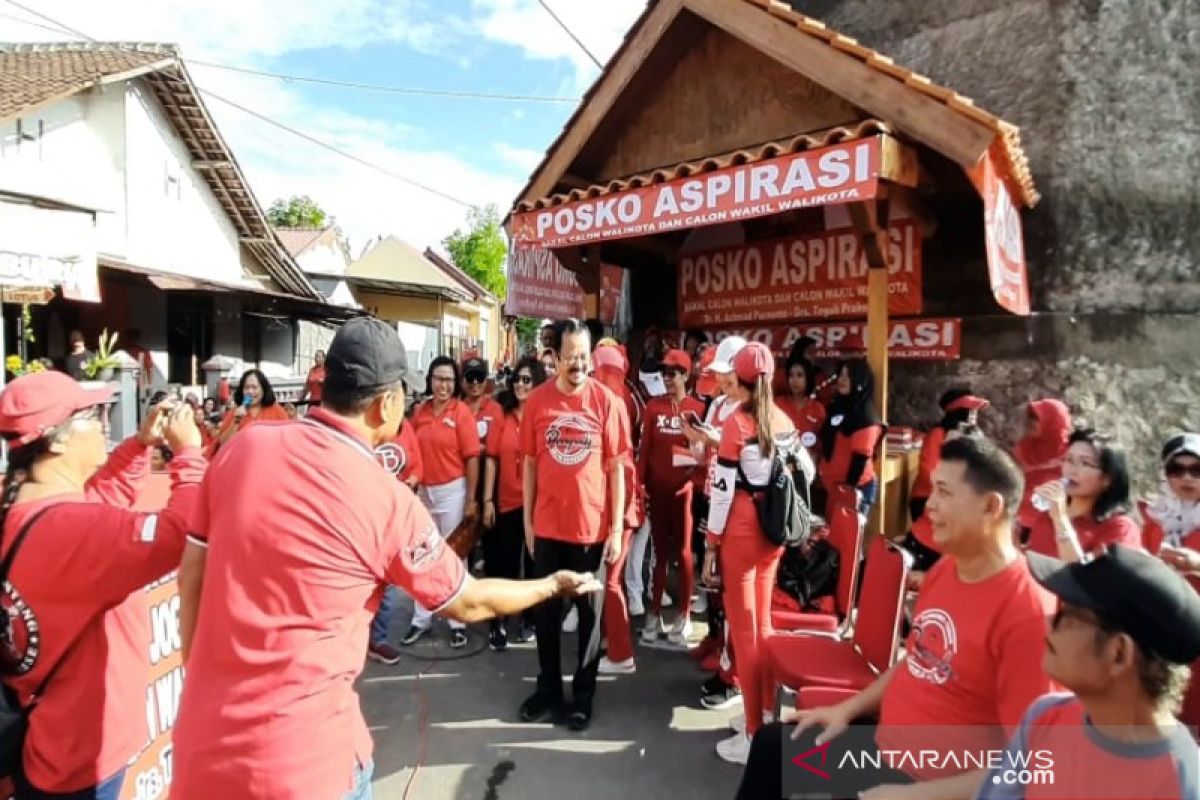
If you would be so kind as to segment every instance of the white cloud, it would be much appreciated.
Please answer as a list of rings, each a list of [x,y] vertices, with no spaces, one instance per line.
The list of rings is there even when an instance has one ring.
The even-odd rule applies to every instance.
[[[598,68],[536,0],[472,0],[472,7],[477,12],[476,28],[486,38],[521,49],[528,57],[541,60],[568,60],[576,71],[573,91],[578,92],[590,85],[599,74]],[[646,8],[646,0],[606,0],[602,2],[585,2],[581,0],[545,0],[563,22],[603,64],[611,57],[638,16]]]
[[[450,16],[439,18],[436,4],[429,19],[423,19],[415,0],[249,0],[175,0],[146,3],[141,0],[38,0],[39,12],[104,41],[150,41],[179,43],[184,57],[254,68],[266,66],[271,58],[293,51],[319,47],[353,48],[372,43],[389,43],[430,52],[441,48],[451,64],[462,54],[452,52],[452,41],[468,28],[463,20]],[[320,148],[210,98],[205,101],[264,209],[276,198],[305,193],[321,203],[350,237],[356,256],[367,238],[394,233],[418,246],[433,245],[465,220],[466,208]],[[316,104],[288,83],[189,64],[189,72],[200,86],[374,164],[475,204],[495,203],[504,211],[520,187],[520,181],[501,173],[481,170],[454,154],[418,143],[417,131],[391,121],[352,114],[336,107]],[[0,41],[44,41],[55,38],[48,32],[0,18]]]
[[[525,172],[530,172],[539,165],[544,157],[544,153],[532,149],[516,147],[502,142],[494,146],[497,153],[504,162]]]

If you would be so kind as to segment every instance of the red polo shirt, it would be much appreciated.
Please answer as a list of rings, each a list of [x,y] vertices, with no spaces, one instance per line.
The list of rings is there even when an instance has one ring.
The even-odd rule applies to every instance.
[[[399,585],[429,609],[440,610],[457,598],[467,581],[462,563],[445,545],[430,517],[411,492],[378,464],[370,449],[336,416],[319,408],[304,420],[276,426],[257,426],[239,435],[213,462],[194,523],[195,539],[208,547],[205,581],[174,741],[173,800],[292,800],[340,797],[350,789],[356,760],[365,764],[371,757],[371,742],[352,684],[362,670],[368,628],[385,584]]]
[[[607,469],[614,459],[626,458],[630,449],[627,415],[620,399],[597,381],[589,378],[580,393],[569,395],[559,390],[556,381],[550,381],[535,389],[527,400],[521,434],[521,455],[535,460],[537,489],[532,521],[536,536],[584,545],[597,543],[608,536],[609,504],[607,489]]]
[[[465,403],[453,398],[440,414],[434,414],[432,400],[425,402],[416,410],[411,421],[415,430],[420,447],[425,476],[425,486],[439,486],[463,478],[466,473],[466,461],[470,458],[480,456],[481,444],[475,417]]]
[[[29,782],[46,792],[67,793],[93,786],[115,774],[147,742],[146,695],[150,666],[151,620],[144,587],[178,567],[188,524],[199,495],[206,462],[198,449],[177,452],[169,466],[173,490],[167,507],[157,514],[130,511],[150,470],[150,452],[132,438],[121,444],[81,494],[64,494],[13,505],[3,529],[3,555],[26,522],[41,509],[48,509],[32,526],[14,560],[2,604],[12,619],[14,644],[21,659],[14,674],[3,678],[24,706],[59,663],[31,717],[22,761]]]
[[[499,428],[504,415],[503,409],[496,400],[489,397],[484,397],[477,411],[475,411],[476,429],[479,436],[481,448],[481,454],[493,457],[498,456],[498,438]]]
[[[407,482],[414,478],[417,484],[423,483],[423,467],[420,449],[414,428],[410,420],[406,420],[396,438],[377,447],[375,451],[376,457],[380,464],[400,481]]]
[[[499,428],[496,438],[498,454],[498,486],[496,510],[500,513],[505,513],[523,508],[523,461],[520,453],[522,412],[515,411],[504,415],[499,424]]]

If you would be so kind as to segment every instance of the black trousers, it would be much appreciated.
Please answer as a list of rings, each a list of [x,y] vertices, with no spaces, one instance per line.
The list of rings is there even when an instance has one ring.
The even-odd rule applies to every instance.
[[[481,538],[484,553],[485,571],[488,577],[515,580],[524,578],[531,579],[536,573],[534,563],[525,545],[525,534],[523,509],[519,508],[511,511],[498,514],[493,528],[484,532]],[[527,625],[534,625],[533,611],[526,611],[521,616]],[[494,624],[500,624],[503,620],[495,620]]]
[[[779,798],[804,798],[808,800],[856,800],[859,793],[883,784],[911,784],[914,780],[904,773],[885,767],[877,769],[865,766],[855,768],[839,767],[847,750],[875,750],[875,724],[860,721],[830,743],[824,759],[817,751],[816,738],[820,729],[808,729],[794,742],[790,738],[795,726],[774,723],[761,727],[754,737],[742,780],[736,796],[737,800],[775,800]],[[825,774],[797,765],[796,758]]]
[[[579,615],[578,638],[578,660],[572,686],[575,708],[590,714],[596,687],[597,672],[601,655],[601,619],[605,592],[599,591],[573,600]],[[562,698],[561,636],[562,598],[556,598],[536,606],[537,647],[540,671],[537,683],[539,693],[552,698]],[[604,543],[584,546],[538,537],[535,541],[534,561],[538,577],[545,577],[563,569],[579,572],[591,572],[603,586],[606,579],[606,565],[603,558]]]

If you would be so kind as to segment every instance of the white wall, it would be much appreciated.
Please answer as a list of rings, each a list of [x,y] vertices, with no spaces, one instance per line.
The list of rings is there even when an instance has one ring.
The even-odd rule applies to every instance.
[[[293,363],[295,359],[295,343],[294,326],[291,320],[275,320],[260,318],[257,320],[261,326],[262,358],[258,367],[270,378],[279,378],[293,375]]]

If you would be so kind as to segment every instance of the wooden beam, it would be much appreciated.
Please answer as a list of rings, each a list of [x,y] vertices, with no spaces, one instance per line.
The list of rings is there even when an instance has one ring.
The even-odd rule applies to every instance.
[[[684,6],[711,23],[857,106],[880,118],[964,167],[974,166],[997,135],[993,131],[926,95],[910,88],[891,77],[799,30],[791,23],[743,2],[724,0],[683,0]]]
[[[880,177],[893,183],[912,188],[918,186],[919,172],[919,162],[916,151],[891,136],[881,135],[881,166]]]
[[[534,174],[518,200],[534,200],[548,195],[563,176],[613,106],[680,11],[684,0],[660,0],[642,21],[637,34],[619,53],[615,62],[611,62],[592,91],[591,97],[581,109],[552,151]]]
[[[889,196],[886,187],[880,187],[880,197],[869,201],[849,204],[848,208],[853,226],[862,238],[868,266],[873,270],[881,270],[886,272],[889,243],[888,227],[890,216]]]
[[[558,185],[571,189],[578,189],[582,190],[590,188],[595,182],[569,173],[565,173],[558,179]]]

